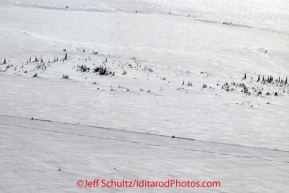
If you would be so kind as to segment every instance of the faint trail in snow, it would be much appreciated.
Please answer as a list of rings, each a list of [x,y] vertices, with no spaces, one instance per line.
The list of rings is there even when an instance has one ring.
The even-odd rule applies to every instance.
[[[68,135],[72,135],[76,136],[93,138],[98,139],[106,140],[117,141],[126,143],[141,144],[149,146],[152,146],[164,148],[169,148],[181,150],[190,151],[201,152],[205,153],[209,153],[227,156],[242,158],[255,159],[273,162],[285,163],[289,163],[288,162],[278,161],[270,159],[257,157],[248,156],[233,154],[224,153],[220,152],[212,151],[206,151],[188,148],[184,148],[171,146],[167,146],[158,144],[149,143],[133,141],[118,139],[111,138],[105,137],[101,137],[90,135],[79,134],[66,132],[56,131],[30,127],[20,126],[8,124],[4,124],[0,123],[0,125],[23,128],[28,129],[41,131],[48,132],[63,134]],[[146,133],[141,133],[144,134]]]
[[[64,8],[58,7],[54,7],[44,6],[36,5],[32,5],[26,4],[28,5],[20,4],[13,4],[13,6],[15,6],[27,8],[45,9],[49,10],[53,10],[70,11],[76,11],[93,12],[111,12],[113,11],[106,10],[102,10],[93,8],[87,9],[88,8],[84,9],[80,9],[70,8],[62,7]]]
[[[287,32],[278,31],[273,29],[261,28],[251,26],[243,24],[237,24],[233,23],[229,25],[223,24],[222,22],[218,21],[211,20],[201,19],[196,19],[196,18],[193,20],[206,23],[216,24],[220,24],[226,26],[241,27],[250,29],[254,29],[258,30],[265,31],[273,33],[276,33],[280,34],[289,35],[289,33]]]
[[[65,125],[81,126],[90,128],[94,128],[98,129],[116,131],[121,132],[132,133],[137,134],[154,136],[159,137],[172,138],[172,136],[163,135],[148,133],[133,131],[124,130],[120,130],[112,128],[101,127],[88,125],[75,124],[71,123],[59,122],[52,121],[52,123],[55,123]],[[211,144],[218,144],[227,146],[231,146],[243,148],[248,148],[264,150],[274,152],[278,152],[289,153],[289,151],[273,149],[269,149],[265,148],[248,146],[233,144],[216,142],[203,140],[197,139],[195,139],[189,142],[195,143],[194,142],[194,141],[203,142]],[[58,131],[54,131],[43,129],[27,127],[9,124],[0,123],[0,125],[3,125],[12,126],[30,129],[36,130],[40,130],[42,131],[59,133],[72,135],[76,135],[86,137],[91,137],[95,138],[111,140],[115,140],[125,142],[136,143],[140,143],[140,142],[121,140],[109,138],[105,138],[87,135],[78,134],[65,132]],[[20,119],[30,120],[29,118],[13,116],[6,115],[0,114],[0,116],[5,117],[19,118]],[[179,148],[180,149],[188,150],[193,151],[199,151],[197,150],[183,148]],[[239,155],[227,154],[238,157],[244,157]],[[203,152],[210,153],[217,153],[215,152],[205,151]],[[219,154],[226,155],[226,153],[222,153],[218,152]],[[150,145],[158,145],[156,144],[147,144]],[[179,147],[172,147],[170,148],[174,148],[179,149],[177,148]],[[267,161],[275,161],[270,159]],[[38,122],[39,121],[31,120],[32,121]],[[175,140],[177,139],[173,139],[171,140]],[[186,141],[188,140],[184,140],[182,141]],[[247,157],[245,158],[249,158],[251,157]],[[162,146],[165,147],[167,146]]]
[[[193,19],[196,21],[207,23],[219,24],[221,22],[211,20],[199,19]]]
[[[63,8],[59,7],[54,7],[37,5],[27,4],[15,4],[14,2],[13,6],[28,8],[44,9],[51,10],[70,11],[92,12],[116,13],[118,12],[132,14],[135,12],[130,12],[126,10],[118,9],[110,6],[102,5],[104,4],[101,5],[103,9],[91,8],[78,9],[74,8],[68,8],[68,9],[64,7]],[[249,29],[253,29],[270,32],[273,33],[277,33],[282,34],[289,35],[289,33],[288,32],[284,32],[272,29],[264,28],[260,28],[247,25],[243,24],[233,23],[228,26],[241,27],[247,28]],[[195,21],[212,24],[218,24],[225,25],[221,23],[225,22],[223,21],[211,20],[205,19],[200,19],[193,15],[190,15],[189,19],[193,19]],[[165,12],[155,12],[150,11],[146,12],[142,12],[137,14],[158,14],[171,16],[187,18],[187,15],[174,13],[169,14]],[[170,8],[165,8],[168,9]]]
[[[140,132],[126,130],[122,130],[111,128],[102,127],[96,126],[87,125],[77,124],[62,122],[53,121],[51,122],[65,125],[70,125],[79,126],[90,127],[94,128],[107,130],[118,131],[132,133],[148,135],[150,135],[162,137],[172,137],[170,136],[155,134]],[[0,114],[0,116],[9,117],[24,119],[26,120],[30,120],[29,118],[13,116],[6,115]],[[35,121],[34,119],[33,121]]]

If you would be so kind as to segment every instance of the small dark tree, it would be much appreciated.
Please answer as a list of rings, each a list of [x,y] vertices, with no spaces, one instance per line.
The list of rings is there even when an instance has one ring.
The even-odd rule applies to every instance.
[[[287,84],[287,76],[285,82],[284,84]]]
[[[6,58],[4,58],[4,60],[3,64],[6,64]]]

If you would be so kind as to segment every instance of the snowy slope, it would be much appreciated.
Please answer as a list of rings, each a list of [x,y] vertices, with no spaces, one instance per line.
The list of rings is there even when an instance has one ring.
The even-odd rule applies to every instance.
[[[0,0],[0,132],[1,180],[8,184],[14,182],[18,185],[12,188],[0,185],[4,192],[53,192],[67,192],[84,191],[76,186],[77,179],[98,177],[109,178],[143,178],[163,180],[170,177],[186,179],[217,180],[222,181],[222,188],[214,188],[213,192],[284,192],[289,188],[284,179],[288,178],[289,124],[289,87],[284,80],[289,78],[289,21],[288,2],[284,0],[250,1],[151,0],[46,1],[38,0]],[[116,74],[101,75],[92,70],[101,67]],[[172,140],[171,135],[195,139],[194,141]],[[30,121],[30,117],[54,121],[49,123]],[[122,173],[115,173],[114,167],[122,167]],[[84,64],[90,71],[80,71]],[[63,174],[57,171],[59,167],[64,168]],[[150,192],[149,188],[137,191]],[[69,75],[69,79],[63,79],[63,75]],[[144,159],[148,165],[140,165]],[[272,76],[272,83],[266,80]],[[36,168],[29,166],[36,163]],[[67,52],[68,58],[63,60]]]
[[[113,130],[107,128],[91,127],[79,125],[38,121],[15,117],[1,116],[1,136],[1,164],[7,167],[0,167],[1,175],[1,188],[3,192],[28,192],[93,192],[97,191],[108,192],[218,192],[286,192],[288,187],[285,182],[288,177],[288,152],[270,150],[199,141],[173,139],[169,136],[162,136]],[[152,189],[146,188],[121,189],[101,188],[79,188],[76,184],[77,180],[91,180],[100,178],[108,180],[112,179],[120,181],[124,179],[128,180],[141,179],[164,181],[168,179],[203,181],[221,181],[221,188],[180,188],[156,188]]]

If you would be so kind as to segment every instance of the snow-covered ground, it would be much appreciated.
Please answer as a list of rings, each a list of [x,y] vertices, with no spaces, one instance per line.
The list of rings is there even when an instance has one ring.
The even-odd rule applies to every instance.
[[[112,0],[86,1],[0,0],[0,158],[0,188],[7,192],[75,192],[88,191],[76,186],[76,180],[94,178],[166,180],[172,178],[187,180],[213,180],[221,182],[221,188],[194,190],[204,192],[286,192],[289,166],[289,86],[285,82],[289,75],[289,19],[288,2],[284,0],[273,1],[247,0],[238,1],[162,0]],[[189,189],[155,189],[155,191],[193,191]],[[129,191],[126,189],[101,189],[101,191]],[[131,191],[152,192],[152,189],[132,189]],[[107,75],[100,75],[97,68],[106,69]],[[30,121],[31,117],[53,122]],[[195,140],[172,139],[172,135]]]
[[[286,192],[288,187],[286,183],[288,176],[288,152],[276,151],[265,149],[194,140],[173,139],[169,136],[154,135],[137,132],[127,132],[104,128],[90,127],[74,124],[69,124],[39,121],[16,117],[1,116],[1,128],[0,132],[1,146],[0,152],[1,156],[1,192],[85,192],[89,191],[114,192],[118,191],[127,192],[129,189],[110,189],[80,188],[76,186],[76,181],[80,179],[84,180],[103,179],[125,180],[143,179],[159,181],[170,179],[204,181],[221,181],[221,188],[211,188],[213,189],[199,188],[194,189],[186,188],[177,189],[171,188],[160,188],[152,189],[146,188],[129,190],[133,192],[139,191],[144,192],[228,192]]]

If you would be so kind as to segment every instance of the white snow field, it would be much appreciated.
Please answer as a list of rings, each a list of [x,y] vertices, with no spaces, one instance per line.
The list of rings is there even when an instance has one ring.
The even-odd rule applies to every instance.
[[[36,0],[0,0],[0,192],[153,192],[216,192],[220,193],[269,192],[287,193],[289,188],[289,81],[289,2],[285,0],[242,0],[238,1],[220,0],[86,0],[80,1],[72,0],[52,1]],[[78,187],[77,180],[90,181],[96,179],[165,181],[169,179],[220,182],[222,187],[206,188],[88,188]]]

